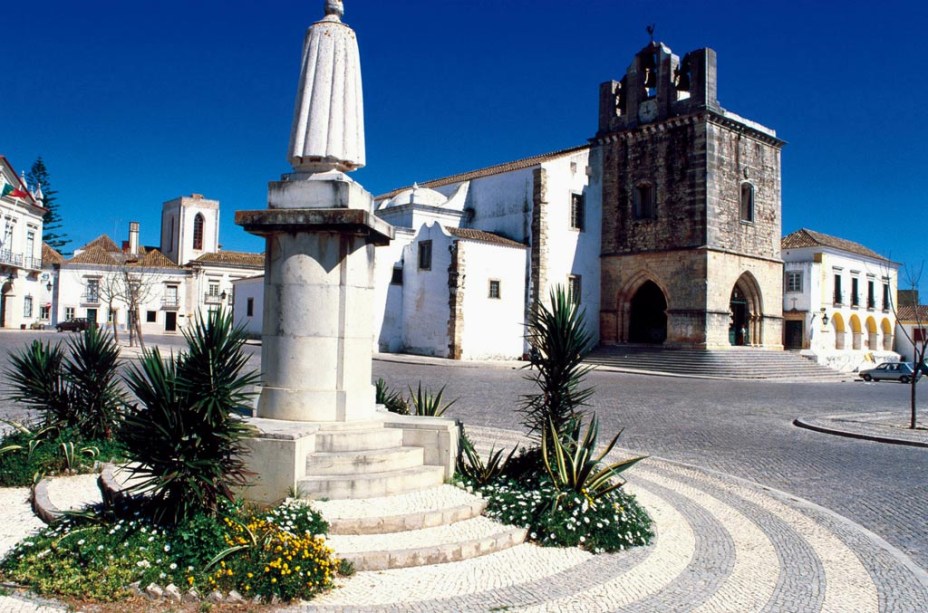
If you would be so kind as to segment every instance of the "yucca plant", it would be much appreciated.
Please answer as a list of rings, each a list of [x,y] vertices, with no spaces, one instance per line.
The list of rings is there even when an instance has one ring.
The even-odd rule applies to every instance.
[[[117,376],[119,351],[118,346],[108,333],[92,327],[68,342],[68,354],[61,349],[60,344],[41,343],[38,339],[22,352],[11,356],[11,367],[5,372],[14,389],[9,398],[23,403],[41,412],[43,423],[58,428],[74,428],[84,439],[105,440],[112,438],[114,427],[119,418],[124,399]]]
[[[460,477],[481,487],[495,481],[504,475],[506,466],[519,448],[515,446],[503,460],[504,448],[496,450],[495,445],[490,449],[487,461],[485,462],[468,437],[462,426],[459,441],[459,456],[457,460],[456,469]]]
[[[244,439],[252,434],[250,427],[235,414],[235,409],[248,402],[258,381],[257,372],[243,372],[248,357],[242,349],[246,338],[242,329],[233,327],[231,313],[211,312],[207,319],[197,318],[191,330],[184,332],[188,347],[178,355],[165,360],[157,349],[145,352],[139,364],[131,366],[126,376],[127,384],[138,400],[137,404],[130,405],[121,434],[134,475],[140,480],[130,491],[135,494],[144,494],[150,516],[157,522],[176,525],[198,513],[216,514],[222,500],[233,500],[235,487],[246,485],[249,476],[244,463]]]
[[[390,389],[383,378],[379,378],[375,383],[375,403],[384,405],[387,410],[393,413],[404,415],[409,415],[408,404],[399,392]]]
[[[64,371],[68,386],[69,403],[78,412],[77,425],[83,437],[96,440],[108,440],[113,437],[114,427],[120,416],[125,399],[118,377],[119,348],[112,336],[92,326],[68,343],[70,355],[64,360]]]
[[[457,399],[446,404],[442,404],[443,393],[446,386],[442,386],[436,394],[427,389],[423,389],[420,381],[417,386],[416,392],[414,394],[410,386],[409,390],[413,406],[412,414],[419,416],[440,416],[444,414],[446,410],[456,403]]]
[[[584,315],[562,286],[555,286],[550,293],[550,307],[540,302],[535,305],[528,322],[526,337],[534,352],[533,365],[538,368],[526,377],[537,384],[540,393],[525,395],[520,411],[524,416],[524,423],[530,434],[541,435],[550,421],[559,430],[564,430],[567,424],[582,414],[581,408],[593,393],[593,389],[582,387],[583,379],[591,368],[582,364],[582,360],[592,347],[592,337],[585,327]]]
[[[560,432],[551,419],[548,430],[542,437],[542,455],[547,473],[559,492],[552,505],[555,510],[561,499],[569,493],[584,495],[592,502],[621,487],[625,483],[618,475],[646,457],[641,456],[606,464],[602,463],[605,456],[614,448],[622,431],[618,432],[599,455],[595,455],[599,429],[598,421],[594,414],[587,429],[581,438],[582,419],[578,418],[572,421],[568,432]]]
[[[8,396],[12,400],[22,403],[40,413],[44,424],[48,426],[57,425],[65,427],[77,425],[80,415],[79,411],[70,402],[67,383],[63,375],[62,364],[64,360],[64,354],[59,344],[53,345],[35,339],[27,348],[10,356],[10,366],[6,369],[4,374],[12,389]]]

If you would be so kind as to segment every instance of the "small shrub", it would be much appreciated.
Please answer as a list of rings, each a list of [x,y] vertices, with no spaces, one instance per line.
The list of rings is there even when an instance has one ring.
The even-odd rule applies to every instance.
[[[69,472],[84,473],[93,471],[96,461],[119,460],[125,453],[118,441],[96,440],[84,440],[76,429],[35,426],[31,428],[15,423],[16,429],[0,440],[0,487],[22,487],[31,485],[44,476]]]
[[[507,465],[519,449],[515,446],[503,460],[504,449],[491,448],[486,463],[472,444],[462,426],[459,439],[459,447],[460,451],[456,466],[457,476],[462,479],[480,486],[486,485],[500,478],[504,473]]]
[[[404,415],[408,415],[409,411],[408,404],[399,392],[390,389],[383,378],[378,378],[375,384],[375,391],[376,403],[384,405],[387,410],[393,413]]]
[[[0,577],[26,586],[41,594],[71,596],[100,601],[113,601],[127,596],[125,588],[135,580],[146,586],[153,582],[163,586],[172,583],[184,589],[193,587],[204,594],[216,589],[226,592],[234,588],[241,593],[269,600],[275,596],[284,600],[309,598],[330,586],[337,562],[318,534],[300,530],[305,527],[327,527],[321,517],[307,505],[290,505],[267,511],[257,511],[243,506],[223,503],[217,516],[198,514],[168,530],[137,514],[123,517],[102,511],[67,517],[20,542],[0,564]]]
[[[442,404],[443,393],[446,386],[443,386],[435,395],[429,389],[423,389],[420,381],[414,394],[410,386],[409,389],[413,407],[412,415],[420,416],[440,416],[444,414],[446,410],[456,403],[457,399],[446,404]]]
[[[582,494],[571,494],[564,496],[546,477],[532,484],[504,480],[477,489],[489,501],[485,514],[502,522],[527,528],[529,539],[543,546],[579,546],[594,553],[621,551],[630,547],[648,544],[654,535],[650,518],[631,495],[614,489],[595,500]],[[559,498],[561,502],[556,508],[551,505],[551,500]]]

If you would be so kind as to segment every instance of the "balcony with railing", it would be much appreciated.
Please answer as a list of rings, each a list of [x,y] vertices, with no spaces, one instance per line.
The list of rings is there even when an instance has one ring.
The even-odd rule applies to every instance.
[[[89,291],[81,295],[80,300],[82,306],[94,306],[100,304],[100,296],[98,292]]]
[[[178,296],[167,296],[162,298],[161,305],[162,310],[175,310],[180,308],[180,302]]]
[[[4,264],[32,270],[40,270],[42,263],[41,258],[26,256],[22,253],[15,253],[10,250],[0,250],[0,264]]]
[[[205,304],[221,304],[225,294],[215,294],[207,291],[204,295],[204,300]]]
[[[835,290],[834,295],[833,301],[835,306],[839,306],[843,304],[843,296],[841,291],[839,290]]]

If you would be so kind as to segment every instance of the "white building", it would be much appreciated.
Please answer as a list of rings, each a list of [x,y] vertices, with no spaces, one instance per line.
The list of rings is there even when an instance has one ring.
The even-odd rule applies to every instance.
[[[900,354],[902,360],[910,362],[914,359],[916,345],[920,349],[928,336],[928,305],[910,305],[903,304],[898,307],[896,311],[897,316],[895,342],[895,351]]]
[[[29,189],[23,177],[18,177],[8,159],[0,155],[0,328],[12,328],[17,329],[41,323],[42,307],[45,303],[49,290],[45,288],[47,281],[42,279],[42,248],[43,218],[45,210],[42,206],[41,186],[33,186],[34,192]]]
[[[546,299],[553,285],[568,287],[586,310],[586,324],[593,338],[598,338],[600,224],[601,220],[601,189],[594,175],[590,147],[578,147],[473,171],[401,189],[379,197],[376,214],[396,227],[396,236],[391,246],[378,248],[376,263],[375,310],[375,340],[380,351],[406,352],[462,359],[515,359],[525,355],[524,326],[533,302]]]
[[[801,350],[821,363],[843,371],[853,371],[865,363],[899,360],[899,356],[893,351],[896,320],[892,306],[896,301],[898,264],[857,243],[805,229],[801,229],[781,239],[782,257],[784,264],[784,346],[788,349]]]
[[[104,234],[76,251],[73,257],[55,266],[55,311],[52,324],[79,316],[126,330],[130,320],[130,290],[137,296],[140,322],[143,334],[175,333],[194,321],[197,314],[204,315],[211,310],[231,308],[234,302],[234,281],[263,271],[263,254],[221,251],[218,242],[219,202],[196,194],[165,202],[162,209],[161,244],[164,248],[142,246],[139,241],[139,223],[130,223],[129,237],[121,247]]]

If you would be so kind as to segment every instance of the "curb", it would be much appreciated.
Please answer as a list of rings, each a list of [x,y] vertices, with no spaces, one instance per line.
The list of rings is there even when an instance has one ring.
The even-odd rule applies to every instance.
[[[48,492],[49,477],[43,478],[31,488],[31,501],[33,510],[40,519],[47,524],[51,524],[62,516],[63,512],[51,501]]]
[[[794,426],[826,434],[861,440],[865,440],[882,443],[923,448],[928,448],[928,443],[916,441],[910,441],[892,437],[868,434],[830,427],[822,426],[808,421],[804,418],[797,418],[792,421]]]

